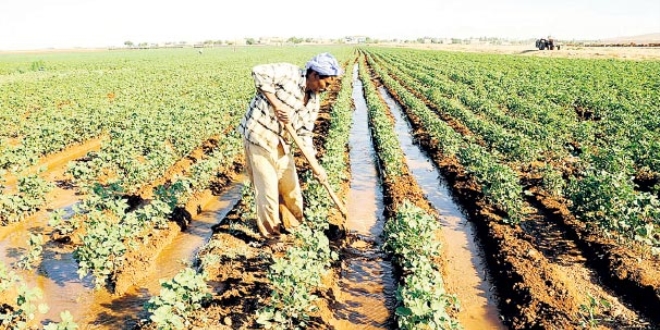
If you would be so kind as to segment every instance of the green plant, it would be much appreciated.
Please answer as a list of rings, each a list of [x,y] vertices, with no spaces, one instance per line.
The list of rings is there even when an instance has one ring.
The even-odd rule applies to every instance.
[[[194,269],[186,268],[179,272],[172,280],[166,281],[161,281],[161,291],[159,296],[153,297],[145,304],[145,309],[151,313],[150,320],[154,322],[158,327],[158,329],[182,329],[190,326],[196,311],[203,307],[211,297],[208,286],[205,281],[205,275],[197,273]]]
[[[33,269],[33,265],[38,262],[42,259],[43,246],[43,236],[40,234],[32,234],[31,232],[28,241],[28,250],[24,256],[19,261],[19,265],[24,269],[29,270]]]
[[[436,239],[436,232],[441,229],[438,221],[433,217],[407,200],[404,200],[401,206],[397,209],[395,218],[386,223],[385,232],[387,239],[383,247],[387,251],[393,253],[395,262],[403,271],[403,284],[399,285],[396,296],[399,304],[395,311],[399,327],[403,329],[461,329],[459,323],[449,315],[448,310],[460,308],[456,297],[445,292],[441,271],[436,266],[433,260],[440,255],[441,248],[440,244]]]
[[[600,310],[604,308],[606,309],[610,309],[611,305],[609,301],[603,298],[597,298],[588,293],[587,292],[588,304],[581,304],[579,307],[580,311],[586,314],[583,321],[581,322],[581,326],[586,327],[597,327],[601,322],[607,319],[600,317]]]
[[[67,310],[60,313],[61,322],[57,323],[53,322],[48,324],[44,326],[44,330],[75,330],[80,327],[74,322],[73,317],[70,312]]]
[[[18,293],[15,305],[8,309],[6,309],[4,314],[0,314],[0,325],[6,326],[12,329],[28,329],[30,321],[34,320],[37,311],[43,314],[47,312],[49,308],[46,304],[35,305],[34,301],[42,298],[42,293],[40,289],[36,288],[29,288],[26,284],[22,283],[19,284],[20,279],[16,277],[14,279],[14,283],[18,284]],[[0,270],[0,275],[2,275],[2,270]]]

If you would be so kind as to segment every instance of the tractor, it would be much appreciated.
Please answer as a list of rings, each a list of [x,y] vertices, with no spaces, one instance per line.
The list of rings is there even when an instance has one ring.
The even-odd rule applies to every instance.
[[[549,50],[553,50],[555,49],[560,50],[561,46],[557,43],[555,41],[552,37],[549,36],[546,40],[546,38],[537,39],[536,42],[536,48],[540,50],[544,50],[548,49]]]

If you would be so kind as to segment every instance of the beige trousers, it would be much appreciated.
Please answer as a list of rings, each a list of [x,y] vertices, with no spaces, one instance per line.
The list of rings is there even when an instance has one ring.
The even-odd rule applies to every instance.
[[[294,158],[291,152],[285,153],[280,143],[277,152],[270,152],[263,148],[249,142],[243,139],[246,158],[246,171],[255,191],[255,200],[257,212],[257,222],[259,230],[264,237],[269,237],[280,234],[281,224],[287,231],[299,226],[303,218],[303,203],[302,196],[295,167]]]

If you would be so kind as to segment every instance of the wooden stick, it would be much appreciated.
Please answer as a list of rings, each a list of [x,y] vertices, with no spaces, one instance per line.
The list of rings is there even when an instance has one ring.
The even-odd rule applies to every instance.
[[[311,155],[302,142],[290,123],[289,123],[284,125],[296,144],[299,148],[310,165],[314,173],[318,175],[321,167],[318,163],[314,155]],[[339,210],[346,218],[347,212],[343,204],[335,194],[327,179],[321,180],[319,178],[319,183],[325,187],[333,201]]]

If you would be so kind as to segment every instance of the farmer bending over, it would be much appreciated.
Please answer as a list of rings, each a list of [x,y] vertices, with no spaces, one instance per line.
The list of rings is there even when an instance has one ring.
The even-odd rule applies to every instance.
[[[242,135],[246,158],[246,167],[249,178],[255,190],[258,228],[270,247],[279,242],[280,234],[284,231],[290,232],[303,221],[303,202],[291,148],[292,139],[283,125],[290,123],[303,142],[302,148],[307,148],[313,156],[317,154],[312,141],[314,123],[318,115],[320,104],[320,95],[343,71],[335,58],[328,53],[321,53],[307,62],[305,70],[293,64],[283,63],[266,64],[255,66],[252,72],[257,92],[239,126],[239,131]],[[316,176],[321,180],[327,179],[327,174],[321,168]]]

